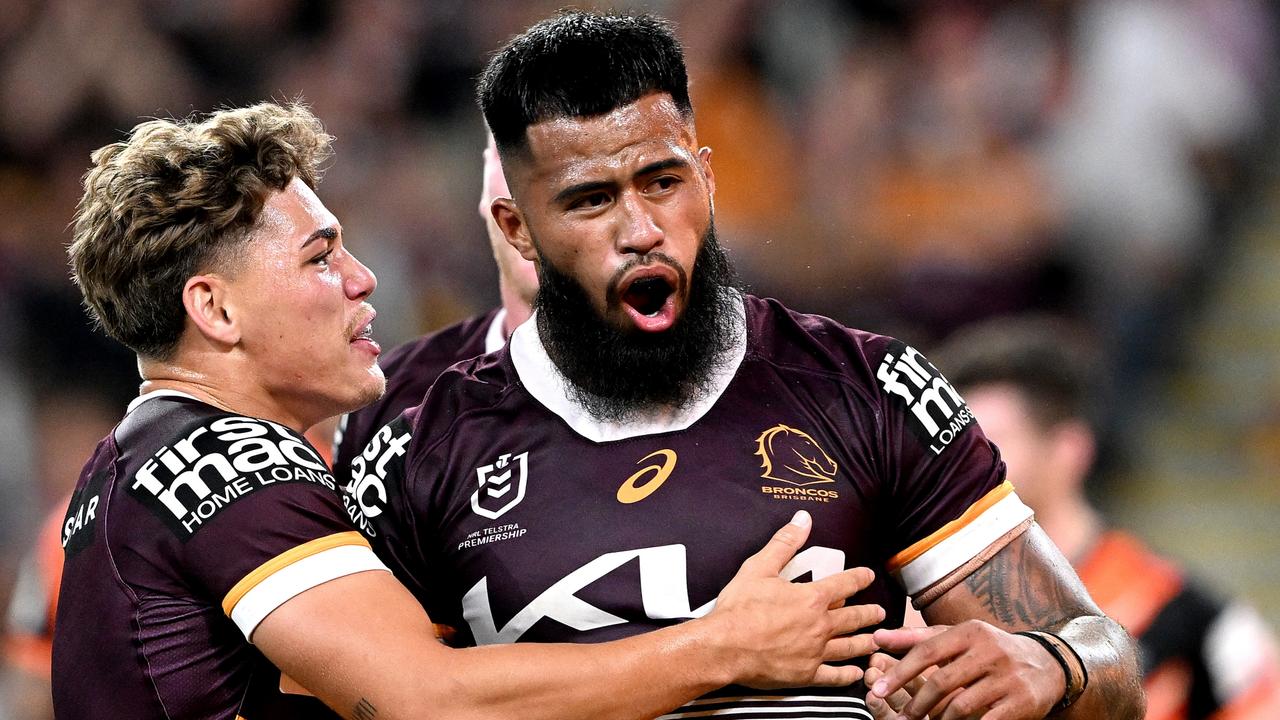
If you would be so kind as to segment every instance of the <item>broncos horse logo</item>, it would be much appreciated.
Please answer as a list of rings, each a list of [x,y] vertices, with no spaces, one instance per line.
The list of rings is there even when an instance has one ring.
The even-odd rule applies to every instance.
[[[810,435],[802,431],[785,425],[779,424],[763,432],[757,439],[758,446],[755,453],[761,457],[763,471],[761,477],[799,486],[833,482],[839,466],[817,443]]]

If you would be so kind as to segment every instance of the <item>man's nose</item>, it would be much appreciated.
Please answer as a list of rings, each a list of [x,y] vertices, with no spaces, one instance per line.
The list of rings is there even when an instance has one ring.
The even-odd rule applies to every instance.
[[[618,240],[619,252],[645,254],[661,246],[666,235],[652,212],[652,206],[636,194],[626,193],[621,196],[622,224]]]
[[[347,296],[354,300],[363,300],[372,294],[377,285],[376,275],[353,255],[348,253],[349,266],[344,274],[344,289]]]

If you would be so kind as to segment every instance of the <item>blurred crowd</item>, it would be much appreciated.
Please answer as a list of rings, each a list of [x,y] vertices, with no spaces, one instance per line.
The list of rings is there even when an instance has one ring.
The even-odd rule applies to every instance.
[[[1116,394],[1131,392],[1173,359],[1177,330],[1254,194],[1274,122],[1277,14],[1266,0],[802,0],[671,0],[629,4],[674,20],[688,52],[700,140],[713,148],[719,232],[753,291],[924,347],[978,319],[1031,309],[1070,317],[1100,351]],[[25,537],[74,482],[80,464],[137,390],[133,357],[88,326],[66,268],[64,246],[91,150],[117,140],[144,116],[177,116],[261,100],[304,98],[336,138],[336,158],[319,192],[343,223],[347,241],[379,276],[377,338],[387,346],[496,304],[496,277],[482,226],[475,216],[485,131],[472,97],[474,78],[493,47],[564,2],[489,0],[0,0],[0,329],[0,599],[7,597]],[[1119,426],[1114,403],[1102,426]]]

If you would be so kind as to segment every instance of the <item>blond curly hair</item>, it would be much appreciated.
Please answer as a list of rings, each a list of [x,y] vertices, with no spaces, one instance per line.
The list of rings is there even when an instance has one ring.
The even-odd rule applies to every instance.
[[[331,151],[331,140],[316,117],[301,104],[264,103],[245,108],[222,110],[201,119],[153,120],[136,125],[126,140],[95,150],[75,217],[73,239],[67,251],[73,275],[90,315],[107,333],[142,356],[162,360],[170,359],[186,325],[181,293],[190,276],[226,267],[253,227],[271,193],[283,190],[295,176],[314,189]]]

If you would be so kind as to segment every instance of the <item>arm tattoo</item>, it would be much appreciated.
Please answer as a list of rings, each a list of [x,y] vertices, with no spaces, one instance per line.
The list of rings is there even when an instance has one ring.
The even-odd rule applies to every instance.
[[[377,710],[367,699],[361,698],[354,709],[352,717],[356,720],[372,720],[377,717]]]
[[[1023,543],[1014,541],[968,576],[964,582],[971,593],[999,622],[1009,627],[1021,629],[1037,629],[1057,627],[1080,611],[1078,604],[1044,569],[1043,564],[1032,562]]]

